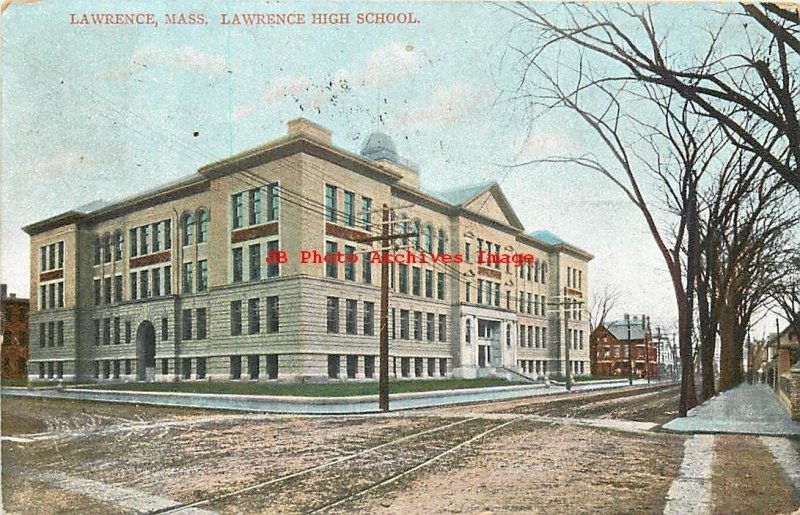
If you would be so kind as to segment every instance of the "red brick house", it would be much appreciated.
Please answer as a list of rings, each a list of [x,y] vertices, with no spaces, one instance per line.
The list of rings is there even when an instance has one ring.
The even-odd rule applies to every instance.
[[[591,372],[593,376],[615,376],[628,377],[631,361],[633,361],[634,376],[641,378],[646,377],[649,369],[649,376],[655,378],[658,372],[658,353],[657,344],[653,342],[649,324],[649,317],[641,317],[635,316],[630,319],[630,346],[628,342],[628,322],[624,320],[606,322],[594,329],[590,337],[590,352]]]
[[[0,346],[0,357],[2,361],[2,379],[27,378],[28,344],[29,336],[28,325],[29,299],[16,298],[15,294],[7,295],[6,285],[2,284],[0,288],[0,332],[2,339]]]

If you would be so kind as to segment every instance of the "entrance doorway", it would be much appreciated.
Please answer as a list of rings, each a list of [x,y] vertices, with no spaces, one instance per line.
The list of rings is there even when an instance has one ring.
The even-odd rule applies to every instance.
[[[147,321],[143,321],[138,327],[136,340],[137,342],[137,380],[151,382],[155,380],[155,372],[156,362],[155,358],[156,350],[156,344],[155,329],[151,322]]]

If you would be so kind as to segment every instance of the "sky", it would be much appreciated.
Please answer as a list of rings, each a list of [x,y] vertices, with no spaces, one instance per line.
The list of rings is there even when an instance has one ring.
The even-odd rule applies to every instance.
[[[596,256],[589,268],[590,292],[612,285],[622,293],[615,315],[648,313],[654,322],[670,327],[677,316],[667,270],[639,212],[616,186],[600,175],[564,165],[508,168],[518,162],[555,154],[591,152],[603,155],[602,144],[575,118],[553,114],[530,123],[516,105],[509,104],[502,92],[518,78],[509,63],[508,34],[518,20],[494,5],[480,3],[278,2],[228,1],[108,2],[48,1],[11,5],[2,17],[2,209],[0,213],[0,279],[21,296],[28,296],[29,239],[20,227],[95,200],[115,200],[192,173],[202,165],[284,135],[286,121],[302,116],[332,129],[334,144],[357,153],[366,136],[377,129],[392,135],[400,154],[418,165],[423,189],[437,191],[496,179],[528,231],[546,229]],[[279,13],[350,12],[413,12],[419,23],[406,25],[221,26],[219,13]],[[154,12],[159,26],[71,26],[70,13]],[[662,7],[661,15],[668,26],[701,21],[709,5]],[[209,23],[197,26],[164,25],[164,13],[203,13]],[[681,39],[691,53],[693,37]]]

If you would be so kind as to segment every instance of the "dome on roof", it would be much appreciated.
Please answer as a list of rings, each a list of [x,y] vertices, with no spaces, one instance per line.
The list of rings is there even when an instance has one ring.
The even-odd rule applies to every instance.
[[[363,157],[374,160],[381,159],[387,159],[398,164],[399,160],[397,150],[395,145],[391,138],[386,134],[381,132],[373,132],[365,141],[360,152]]]

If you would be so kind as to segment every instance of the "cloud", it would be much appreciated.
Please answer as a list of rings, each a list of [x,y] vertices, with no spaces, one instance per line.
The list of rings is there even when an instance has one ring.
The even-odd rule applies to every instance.
[[[98,79],[114,80],[123,79],[144,72],[150,67],[165,66],[181,69],[202,75],[215,76],[223,75],[227,71],[228,67],[224,57],[204,52],[192,47],[184,47],[173,49],[169,49],[146,46],[137,48],[133,51],[128,62],[119,67],[110,69],[98,74]]]
[[[249,105],[237,107],[234,113],[236,120],[248,117],[261,107],[288,100],[294,103],[303,111],[316,111],[320,113],[326,108],[337,105],[342,99],[358,91],[378,88],[383,89],[408,79],[420,69],[426,61],[425,55],[411,45],[395,43],[376,49],[348,69],[341,68],[323,77],[315,78],[299,75],[284,75],[269,83],[261,97]]]
[[[488,91],[463,83],[437,88],[426,102],[411,107],[400,113],[393,125],[399,128],[424,127],[431,127],[451,125],[468,119],[485,106],[486,101],[490,96]]]
[[[579,150],[579,146],[571,137],[564,133],[559,131],[551,132],[534,132],[525,136],[517,147],[516,156],[516,161],[528,161],[547,158],[548,157],[573,155]]]

